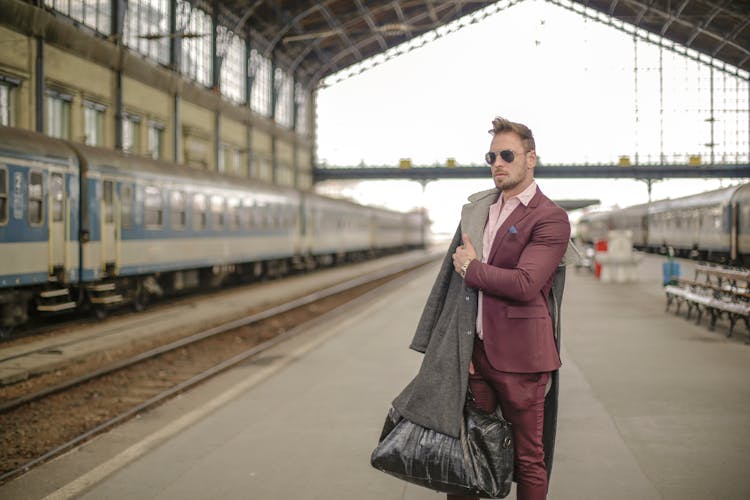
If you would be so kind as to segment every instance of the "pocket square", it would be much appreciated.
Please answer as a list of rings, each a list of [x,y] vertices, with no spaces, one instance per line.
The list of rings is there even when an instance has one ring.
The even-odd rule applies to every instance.
[[[508,229],[508,233],[511,234],[516,234],[518,231],[514,224]]]

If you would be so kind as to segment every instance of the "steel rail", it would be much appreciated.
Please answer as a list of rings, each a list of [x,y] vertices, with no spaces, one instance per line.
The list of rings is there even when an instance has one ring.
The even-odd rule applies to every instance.
[[[0,484],[11,478],[23,474],[36,466],[77,446],[94,436],[111,428],[131,418],[139,413],[244,361],[298,335],[309,328],[314,323],[332,315],[339,314],[347,308],[355,307],[376,295],[384,293],[411,279],[410,273],[382,285],[325,313],[320,317],[308,321],[217,364],[210,368],[158,394],[47,452],[0,476]],[[366,284],[405,271],[414,271],[440,257],[433,255],[421,259],[406,266],[394,265],[383,270],[356,278],[319,291],[313,294],[247,317],[218,326],[168,345],[177,347],[191,343],[187,340],[193,338],[193,342],[256,322]],[[164,346],[131,358],[126,361],[147,359],[145,355],[151,353],[151,357],[155,356],[154,351],[167,352]],[[121,362],[118,370],[128,365]],[[59,386],[55,392],[63,389]],[[51,392],[46,391],[45,397]],[[134,361],[128,364],[138,363]]]
[[[190,344],[245,326],[249,325],[329,297],[406,270],[422,266],[435,258],[431,256],[420,259],[405,266],[401,264],[395,264],[378,271],[355,278],[318,291],[246,317],[219,325],[144,352],[93,371],[32,393],[5,401],[0,404],[0,413],[6,413],[26,404],[133,365]]]

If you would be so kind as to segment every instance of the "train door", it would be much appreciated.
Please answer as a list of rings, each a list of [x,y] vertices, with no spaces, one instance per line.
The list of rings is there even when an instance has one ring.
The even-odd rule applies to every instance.
[[[305,243],[307,219],[305,213],[305,201],[301,196],[296,207],[296,216],[294,219],[296,223],[295,250],[298,256],[304,257],[306,253],[306,247]]]
[[[70,264],[67,253],[68,249],[68,229],[70,222],[68,215],[64,177],[62,173],[52,172],[49,177],[48,203],[49,239],[49,275],[63,278],[66,274],[67,268]],[[30,181],[32,186],[38,181],[33,177],[40,174],[32,172]]]
[[[314,254],[315,250],[314,246],[316,239],[316,234],[318,229],[316,225],[317,213],[314,200],[308,197],[305,201],[304,217],[305,221],[303,225],[304,229],[303,248],[304,252],[308,254]]]
[[[116,222],[116,197],[114,187],[114,182],[110,180],[102,180],[102,196],[100,201],[101,225],[101,272],[116,273],[117,262],[119,253],[118,225]]]
[[[727,210],[730,227],[729,228],[729,244],[730,261],[736,263],[740,257],[738,244],[741,224],[742,220],[739,203],[733,201],[728,206]]]

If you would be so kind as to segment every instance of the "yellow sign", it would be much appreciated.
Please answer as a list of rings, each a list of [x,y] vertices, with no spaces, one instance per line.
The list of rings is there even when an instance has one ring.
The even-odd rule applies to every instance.
[[[446,163],[446,167],[451,168],[452,168],[456,167],[457,163],[455,158],[447,158]]]
[[[625,155],[619,157],[618,164],[620,166],[629,166],[631,165],[630,158],[629,156]]]
[[[702,163],[700,155],[691,155],[689,158],[689,165],[694,166],[698,166]]]
[[[412,166],[411,159],[409,158],[401,158],[399,161],[399,167],[404,169],[409,168]]]

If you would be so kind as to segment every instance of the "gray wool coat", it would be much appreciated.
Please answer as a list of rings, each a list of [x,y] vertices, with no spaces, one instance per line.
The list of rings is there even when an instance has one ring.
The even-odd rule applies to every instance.
[[[472,195],[462,209],[461,222],[451,242],[425,306],[410,348],[425,354],[418,374],[393,401],[393,406],[398,413],[414,423],[454,437],[459,437],[468,382],[469,364],[472,356],[478,305],[478,290],[465,286],[464,281],[453,268],[452,255],[462,243],[462,233],[467,233],[473,242],[481,242],[490,206],[498,200],[499,190],[495,188]],[[564,266],[577,258],[577,251],[571,244],[557,272],[549,301],[556,338],[559,338],[559,309],[564,283]],[[475,245],[479,260],[482,258],[480,245]]]

